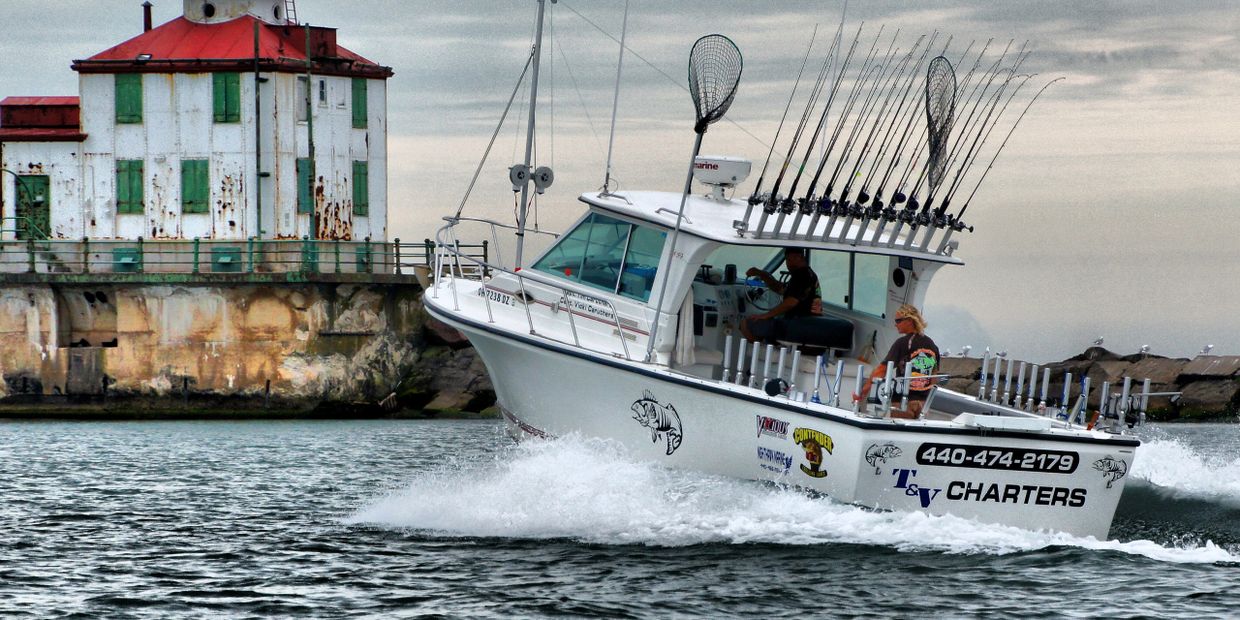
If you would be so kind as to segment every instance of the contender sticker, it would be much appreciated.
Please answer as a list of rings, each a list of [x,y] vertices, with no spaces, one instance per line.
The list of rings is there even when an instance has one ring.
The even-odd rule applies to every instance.
[[[1037,449],[975,446],[931,443],[924,443],[917,449],[916,460],[919,465],[955,467],[1016,471],[1071,474],[1075,471],[1079,463],[1079,456],[1077,452]]]

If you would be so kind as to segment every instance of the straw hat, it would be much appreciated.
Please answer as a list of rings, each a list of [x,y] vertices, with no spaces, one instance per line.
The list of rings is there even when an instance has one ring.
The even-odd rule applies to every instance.
[[[923,333],[927,325],[924,319],[917,308],[909,304],[903,304],[896,312],[894,317],[898,319],[905,318],[912,320],[915,326],[915,330],[918,334]]]

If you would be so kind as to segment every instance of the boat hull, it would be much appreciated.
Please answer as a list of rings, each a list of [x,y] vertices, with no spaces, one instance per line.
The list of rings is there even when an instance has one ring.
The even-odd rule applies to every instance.
[[[1033,530],[1052,530],[1105,539],[1135,454],[1135,443],[967,428],[932,423],[861,419],[847,412],[821,413],[782,398],[767,398],[733,386],[667,372],[471,322],[459,321],[430,305],[431,312],[464,332],[485,362],[496,391],[498,403],[514,435],[551,437],[574,434],[618,440],[637,457],[681,468],[748,479],[776,481],[819,491],[841,501],[875,508],[957,516]]]

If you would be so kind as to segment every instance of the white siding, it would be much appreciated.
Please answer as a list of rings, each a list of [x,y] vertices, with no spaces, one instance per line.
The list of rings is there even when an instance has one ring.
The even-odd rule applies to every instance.
[[[316,237],[311,216],[297,214],[296,160],[308,154],[307,122],[297,122],[298,110],[305,105],[297,96],[297,74],[264,74],[268,81],[260,86],[262,167],[271,176],[261,180],[256,171],[254,74],[241,73],[241,123],[213,122],[212,75],[204,74],[143,74],[143,123],[118,126],[115,122],[115,75],[85,74],[80,76],[82,130],[89,138],[83,143],[6,144],[5,161],[41,161],[55,171],[56,200],[52,203],[53,234],[71,238],[203,238],[242,239],[259,234],[257,192],[262,191],[262,229],[264,238]],[[317,235],[325,238],[386,240],[387,210],[386,83],[382,80],[368,80],[368,128],[352,128],[351,77],[312,76],[315,163],[315,208],[321,222]],[[210,159],[210,214],[183,214],[181,208],[181,160]],[[116,160],[143,160],[145,214],[116,214]],[[368,161],[369,185],[369,216],[353,217],[352,161]],[[11,192],[6,192],[5,215],[12,215]],[[325,87],[326,100],[319,100],[320,81]]]

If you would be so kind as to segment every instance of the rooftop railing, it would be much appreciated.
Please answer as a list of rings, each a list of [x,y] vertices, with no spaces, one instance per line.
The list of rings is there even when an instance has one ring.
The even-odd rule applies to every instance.
[[[299,239],[236,239],[138,240],[110,240],[92,239],[70,240],[30,239],[0,241],[0,274],[92,275],[115,274],[181,275],[220,274],[295,274],[312,275],[355,274],[414,275],[419,268],[433,271],[436,244],[429,239],[416,243],[372,241],[368,238],[358,241]],[[485,276],[491,247],[489,241],[473,244],[455,242],[453,251],[477,259],[479,277]]]

